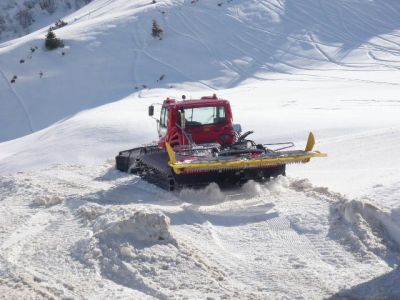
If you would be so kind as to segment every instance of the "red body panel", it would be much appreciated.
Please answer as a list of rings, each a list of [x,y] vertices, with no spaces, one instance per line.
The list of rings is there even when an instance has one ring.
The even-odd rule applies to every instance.
[[[231,145],[235,140],[235,136],[232,123],[233,119],[230,104],[227,100],[218,99],[215,95],[211,97],[202,97],[202,99],[177,101],[172,99],[165,100],[162,107],[162,114],[165,109],[166,111],[166,124],[160,119],[159,137],[160,135],[159,145],[164,148],[167,141],[171,146],[182,145],[187,145],[189,142],[186,136],[187,135],[190,136],[194,143],[198,144],[207,143],[218,143],[222,145]],[[197,108],[208,108],[223,111],[224,116],[223,118],[219,118],[211,124],[196,125],[194,122],[183,121],[185,124],[182,131],[182,122],[181,114],[188,110]]]

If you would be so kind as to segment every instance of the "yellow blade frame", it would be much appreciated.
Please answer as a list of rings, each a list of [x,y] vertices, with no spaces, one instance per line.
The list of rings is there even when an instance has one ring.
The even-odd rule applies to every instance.
[[[310,132],[305,150],[303,153],[290,155],[278,157],[267,157],[256,159],[244,159],[242,158],[224,161],[187,162],[189,163],[181,162],[176,161],[176,154],[170,145],[166,142],[166,148],[170,159],[168,163],[175,173],[176,174],[180,174],[184,172],[196,172],[220,170],[239,169],[256,168],[295,163],[304,163],[309,162],[311,158],[318,157],[326,157],[327,154],[312,150],[315,144],[315,140],[314,135]]]

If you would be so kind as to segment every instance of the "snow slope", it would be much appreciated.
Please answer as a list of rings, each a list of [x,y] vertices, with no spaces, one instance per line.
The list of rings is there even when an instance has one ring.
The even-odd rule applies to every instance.
[[[0,44],[0,141],[0,244],[0,296],[7,298],[137,298],[257,299],[280,298],[316,299],[371,298],[399,298],[400,224],[400,160],[399,83],[400,4],[395,1],[238,1],[160,1],[96,0],[63,19],[70,24],[54,32],[65,41],[66,47],[52,52],[43,50],[43,37],[48,27],[18,39]],[[254,139],[266,142],[292,141],[303,148],[308,131],[315,131],[318,149],[328,153],[328,158],[315,160],[305,165],[288,166],[288,176],[263,185],[250,182],[239,189],[222,191],[213,184],[201,190],[184,190],[178,193],[167,193],[133,175],[118,173],[113,166],[113,158],[118,151],[157,139],[154,120],[147,117],[147,106],[169,96],[194,98],[214,93],[231,101],[235,120],[246,130],[255,130]],[[165,30],[161,41],[150,36],[153,18]],[[9,83],[14,74],[18,76],[16,83]],[[30,46],[37,48],[30,56]]]
[[[136,92],[157,88],[167,89],[173,87],[186,91],[200,90],[204,92],[236,87],[241,84],[269,80],[280,80],[294,74],[304,76],[314,81],[337,80],[345,84],[373,82],[389,91],[382,100],[395,100],[397,83],[394,71],[399,69],[398,53],[399,45],[396,28],[399,10],[395,1],[350,1],[320,2],[316,8],[313,1],[225,1],[219,6],[213,1],[162,1],[152,4],[148,0],[130,1],[121,0],[113,1],[97,0],[63,19],[70,24],[55,31],[56,35],[65,41],[66,48],[50,52],[43,49],[46,27],[20,39],[2,44],[0,51],[0,92],[5,103],[1,112],[1,127],[8,129],[1,131],[0,140],[8,140],[39,130],[80,111],[118,100]],[[151,25],[154,18],[164,30],[162,41],[151,37]],[[357,100],[363,100],[368,91],[359,91]],[[39,47],[34,53],[29,52],[31,47]],[[15,83],[9,83],[14,76],[18,77]]]

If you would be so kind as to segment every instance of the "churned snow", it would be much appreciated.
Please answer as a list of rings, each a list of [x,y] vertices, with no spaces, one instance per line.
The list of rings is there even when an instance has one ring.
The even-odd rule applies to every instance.
[[[344,299],[348,298],[395,299],[400,298],[400,157],[400,85],[398,73],[400,66],[400,4],[395,1],[325,1],[227,0],[161,1],[95,0],[75,12],[62,6],[69,1],[63,0],[54,15],[39,15],[29,35],[0,44],[0,240],[0,298],[201,299]],[[235,121],[245,130],[254,130],[253,138],[259,143],[295,141],[296,147],[304,148],[308,131],[313,131],[317,140],[316,149],[328,153],[328,157],[287,167],[287,177],[280,177],[263,184],[249,182],[239,188],[223,190],[213,183],[202,189],[186,189],[173,193],[162,190],[133,175],[118,172],[114,167],[114,157],[119,151],[156,140],[156,122],[147,116],[147,107],[168,97],[196,98],[213,94],[231,101]],[[65,47],[50,52],[43,48],[44,37],[53,18],[60,16],[69,24],[56,30],[56,35],[64,40]],[[153,18],[164,31],[161,40],[150,36]],[[23,1],[11,1],[7,14],[14,14]]]

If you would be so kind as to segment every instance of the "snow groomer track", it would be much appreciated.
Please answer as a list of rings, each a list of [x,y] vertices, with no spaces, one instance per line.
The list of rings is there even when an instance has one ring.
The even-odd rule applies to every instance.
[[[154,297],[158,298],[203,297],[247,298],[286,297],[322,298],[333,295],[341,290],[340,295],[354,295],[354,287],[391,272],[395,281],[399,274],[390,269],[399,263],[399,227],[391,215],[370,204],[348,199],[327,189],[314,186],[307,180],[281,177],[263,185],[250,182],[240,189],[223,191],[213,185],[197,190],[186,189],[176,193],[166,193],[134,176],[123,176],[109,165],[103,165],[100,169],[78,166],[56,167],[40,172],[23,173],[1,177],[2,206],[11,208],[0,212],[0,249],[1,294],[19,297],[71,297],[84,298],[94,294],[110,298],[116,293],[125,297]],[[383,288],[373,290],[379,295],[389,295]]]

